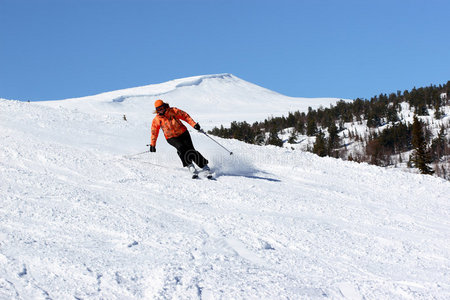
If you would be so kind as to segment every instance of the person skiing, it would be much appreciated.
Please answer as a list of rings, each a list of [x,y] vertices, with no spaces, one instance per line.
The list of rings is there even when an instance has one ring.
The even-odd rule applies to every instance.
[[[185,121],[195,129],[201,131],[200,123],[197,123],[184,111],[175,107],[170,107],[168,103],[164,103],[160,98],[154,102],[156,116],[153,118],[151,129],[151,135],[150,152],[156,152],[156,142],[159,134],[159,130],[162,129],[168,143],[177,149],[177,153],[181,160],[183,167],[186,167],[192,174],[194,178],[198,178],[199,171],[195,168],[194,163],[203,171],[207,172],[207,177],[210,178],[212,177],[208,164],[208,160],[199,152],[194,148],[190,134],[186,127],[180,120]]]

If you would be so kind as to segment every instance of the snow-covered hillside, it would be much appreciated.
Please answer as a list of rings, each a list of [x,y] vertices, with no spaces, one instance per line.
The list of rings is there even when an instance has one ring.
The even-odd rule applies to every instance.
[[[217,180],[192,180],[182,167],[175,152],[160,136],[156,152],[132,156],[147,149],[153,100],[160,98],[187,110],[199,124],[215,126],[245,113],[252,118],[276,109],[275,100],[279,98],[280,111],[306,108],[316,101],[288,98],[244,82],[231,75],[223,75],[186,80],[72,100],[35,103],[0,100],[0,299],[297,299],[301,298],[362,299],[450,299],[450,183],[442,179],[316,156],[310,153],[268,146],[254,146],[231,140],[218,140],[235,153],[232,157],[203,135],[190,129],[196,147],[209,159]],[[267,97],[251,97],[235,106],[236,101],[252,90],[260,94],[266,93]],[[218,105],[207,104],[206,91]],[[224,101],[234,93],[232,107]],[[121,119],[125,113],[129,121]]]
[[[178,79],[163,83],[115,91],[87,97],[55,101],[42,102],[43,104],[55,107],[61,106],[87,112],[98,112],[121,118],[124,113],[130,120],[145,120],[150,119],[154,110],[153,104],[156,99],[161,99],[173,106],[188,110],[198,118],[205,129],[211,129],[215,126],[228,126],[233,121],[244,121],[251,122],[260,121],[271,116],[280,116],[289,111],[307,111],[308,107],[315,109],[321,106],[326,107],[341,100],[337,98],[300,98],[288,97],[245,81],[231,74],[219,74],[217,75],[207,75]]]
[[[342,128],[338,135],[340,139],[339,156],[346,161],[350,155],[355,161],[370,161],[370,155],[367,154],[367,146],[370,136],[380,135],[385,130],[401,124],[412,125],[415,114],[414,110],[406,101],[399,104],[400,109],[397,113],[398,121],[394,122],[382,121],[382,125],[374,128],[367,125],[367,120],[356,121],[339,124]],[[428,116],[417,116],[420,121],[426,124],[426,128],[431,140],[437,138],[442,128],[445,136],[449,136],[450,130],[450,105],[446,105],[440,109],[443,115],[440,119],[434,117],[435,113],[435,109],[429,109]],[[304,151],[311,151],[314,147],[316,140],[316,136],[309,136],[302,134],[296,133],[294,127],[283,129],[279,135],[284,142],[283,147]],[[419,169],[410,167],[410,157],[413,153],[413,150],[409,150],[402,153],[387,155],[383,166],[391,168],[399,168],[404,171],[414,173],[420,173]],[[432,167],[436,173],[433,175],[450,180],[450,156],[442,156],[438,162],[433,162]],[[319,129],[325,133],[325,137],[329,138],[328,128],[319,127]],[[296,138],[296,143],[292,144],[287,141],[294,134]]]

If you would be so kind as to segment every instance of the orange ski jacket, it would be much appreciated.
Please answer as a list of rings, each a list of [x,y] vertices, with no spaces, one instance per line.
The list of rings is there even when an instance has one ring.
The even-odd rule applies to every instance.
[[[184,133],[187,129],[180,120],[182,120],[186,122],[193,127],[194,127],[196,123],[187,113],[180,109],[173,107],[169,107],[164,115],[156,115],[152,122],[151,131],[151,146],[156,146],[156,142],[159,134],[159,130],[162,129],[164,133],[166,139],[177,137]]]

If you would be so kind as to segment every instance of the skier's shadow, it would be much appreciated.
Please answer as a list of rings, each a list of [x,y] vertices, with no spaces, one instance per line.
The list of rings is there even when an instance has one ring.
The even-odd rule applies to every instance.
[[[222,176],[241,177],[253,179],[264,180],[272,182],[281,182],[281,180],[274,178],[258,176],[250,174],[239,174],[227,173],[223,173],[218,175],[217,174],[217,178]],[[266,174],[269,174],[265,172],[263,172]]]

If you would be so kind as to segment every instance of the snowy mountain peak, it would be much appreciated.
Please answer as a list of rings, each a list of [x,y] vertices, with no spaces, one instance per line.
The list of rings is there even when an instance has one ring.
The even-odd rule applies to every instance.
[[[161,99],[173,106],[180,107],[199,119],[207,128],[223,125],[227,126],[233,121],[245,121],[249,122],[262,121],[271,116],[279,116],[295,110],[307,111],[308,107],[317,108],[321,106],[328,106],[341,99],[335,98],[301,98],[289,97],[259,86],[241,79],[231,74],[226,73],[222,74],[204,75],[171,80],[167,82],[113,91],[85,97],[54,101],[45,101],[40,104],[55,107],[60,106],[86,112],[101,112],[105,114],[120,116],[124,114],[138,120],[147,120],[153,111],[154,100]]]
[[[201,84],[204,80],[214,79],[227,80],[235,80],[235,81],[240,80],[242,80],[228,73],[223,73],[225,74],[216,74],[199,76],[191,77],[186,78],[177,80],[175,81],[181,81],[183,82],[177,84],[176,87],[191,86],[197,85]]]
[[[234,82],[236,85],[239,82],[245,82],[245,81],[229,73],[220,74],[202,75],[183,78],[176,79],[161,83],[123,89],[97,94],[95,95],[68,99],[64,99],[65,101],[70,100],[87,100],[85,99],[97,100],[112,99],[113,102],[121,102],[124,100],[115,100],[121,98],[142,96],[157,97],[174,91],[179,88],[194,86],[198,86],[206,80],[215,80],[217,85]]]

